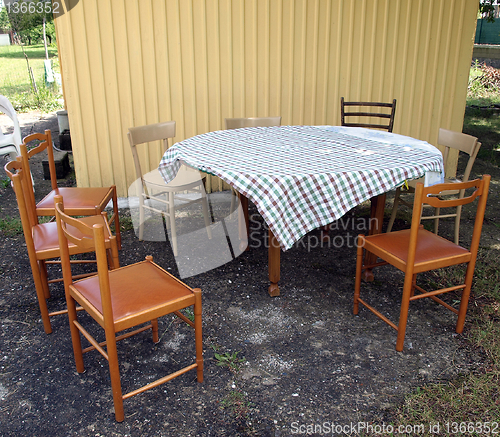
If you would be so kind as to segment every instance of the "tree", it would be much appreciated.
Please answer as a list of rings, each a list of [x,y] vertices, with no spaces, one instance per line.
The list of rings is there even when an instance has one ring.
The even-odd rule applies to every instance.
[[[479,5],[479,12],[483,18],[486,18],[488,22],[494,22],[495,20],[494,15],[495,9],[495,5],[499,5],[497,0],[480,0]]]
[[[51,4],[50,0],[20,0],[10,2],[10,7],[6,7],[7,13],[12,30],[16,33],[21,42],[30,45],[43,40],[43,28],[45,22],[47,35],[50,42],[55,38],[55,32],[53,24],[53,16],[51,12]],[[44,8],[39,5],[50,5],[50,7]]]

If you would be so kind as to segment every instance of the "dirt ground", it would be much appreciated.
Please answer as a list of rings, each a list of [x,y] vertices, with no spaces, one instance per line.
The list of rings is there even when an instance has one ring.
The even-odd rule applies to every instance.
[[[469,321],[462,336],[454,333],[455,316],[431,301],[418,300],[411,305],[404,352],[395,352],[395,331],[366,310],[361,310],[359,316],[352,316],[352,304],[355,270],[355,249],[347,244],[316,246],[320,234],[315,230],[293,248],[281,254],[281,297],[271,298],[267,292],[267,249],[259,243],[230,262],[210,271],[185,279],[186,284],[203,290],[203,322],[205,381],[197,384],[195,372],[187,373],[159,387],[125,401],[125,421],[115,422],[106,360],[95,352],[85,355],[86,373],[78,374],[75,369],[67,319],[63,315],[52,319],[53,333],[47,336],[43,330],[23,236],[0,236],[0,436],[286,436],[300,434],[307,426],[321,425],[325,431],[338,425],[359,431],[370,422],[390,422],[395,407],[415,388],[431,382],[446,381],[483,367],[486,356],[468,343]],[[155,345],[147,332],[119,344],[124,391],[128,391],[192,362],[194,334],[186,324],[167,317],[160,322],[161,343]],[[397,320],[403,275],[393,269],[383,267],[376,272],[376,282],[363,285],[366,297],[393,319]],[[123,266],[152,254],[156,262],[176,274],[176,264],[168,242],[140,242],[129,225],[124,231],[120,261]],[[473,170],[474,176],[489,172],[493,177],[481,245],[498,253],[499,169],[478,160]],[[353,241],[367,218],[367,205],[362,205],[349,213],[331,232],[332,241]],[[25,122],[24,134],[51,128],[57,146],[57,122],[52,114],[39,119],[35,116]],[[12,188],[0,188],[0,218],[18,218]],[[242,360],[237,371],[218,365],[215,355],[235,355]],[[41,196],[48,187],[39,165],[33,169],[37,197]],[[53,286],[49,309],[64,307],[62,286]],[[460,234],[465,242],[472,229],[472,213],[465,210]],[[256,243],[264,239],[263,222],[252,207],[253,227],[261,229],[252,237]],[[227,204],[212,206],[215,219],[225,216]],[[442,222],[440,234],[452,238],[453,225]],[[127,218],[129,210],[123,207],[120,214]],[[395,226],[405,226],[405,220],[399,219]],[[75,183],[70,176],[63,183]]]

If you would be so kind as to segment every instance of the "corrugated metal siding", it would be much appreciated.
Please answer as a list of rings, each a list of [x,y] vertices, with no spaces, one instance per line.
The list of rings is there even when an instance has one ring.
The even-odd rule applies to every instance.
[[[56,21],[78,184],[84,186],[117,184],[120,195],[126,195],[128,186],[136,177],[126,135],[128,127],[168,120],[177,121],[176,141],[198,134],[223,128],[225,117],[282,115],[282,124],[340,124],[339,100],[342,95],[348,100],[398,101],[394,132],[408,135],[435,143],[439,126],[461,131],[478,0],[83,0]],[[153,169],[162,157],[159,143],[155,151],[145,152],[143,156]],[[221,188],[220,182],[212,180],[213,189]]]

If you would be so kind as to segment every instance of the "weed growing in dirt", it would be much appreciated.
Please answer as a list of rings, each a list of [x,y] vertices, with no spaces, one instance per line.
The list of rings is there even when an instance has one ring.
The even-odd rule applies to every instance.
[[[231,353],[227,352],[220,354],[215,352],[214,354],[217,366],[228,367],[231,371],[235,372],[239,371],[239,363],[245,362],[245,358],[238,358],[238,351]]]

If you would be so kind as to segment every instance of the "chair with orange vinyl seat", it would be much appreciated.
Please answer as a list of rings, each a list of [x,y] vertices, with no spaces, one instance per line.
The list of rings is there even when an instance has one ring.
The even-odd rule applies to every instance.
[[[417,184],[414,201],[411,229],[367,236],[359,235],[357,245],[357,261],[354,300],[354,314],[358,314],[359,304],[363,305],[397,331],[396,351],[403,351],[409,306],[410,302],[427,296],[458,315],[455,331],[460,334],[463,330],[474,271],[491,176],[485,174],[483,178],[463,183],[451,184],[447,183],[426,187],[421,183]],[[404,272],[405,276],[398,326],[360,297],[360,291],[362,270],[390,264]],[[464,206],[477,200],[476,213],[471,243],[467,249],[424,229],[420,224],[422,205],[427,204],[437,208]],[[417,274],[460,264],[466,264],[467,268],[463,283],[446,288],[428,291],[416,284]],[[462,290],[459,310],[437,297],[443,293]],[[437,197],[441,192],[451,189],[468,190],[474,189],[474,192],[461,198],[444,200]],[[375,255],[383,261],[367,266],[363,260],[363,251]]]
[[[46,129],[44,134],[38,133],[32,134],[25,137],[20,148],[26,170],[30,173],[29,161],[33,156],[46,150],[47,154],[50,176],[52,190],[41,200],[36,205],[36,214],[39,216],[54,216],[54,197],[61,194],[65,200],[67,214],[82,216],[99,215],[112,200],[113,206],[113,212],[109,220],[109,224],[114,223],[115,232],[119,249],[121,246],[121,237],[119,221],[116,186],[104,187],[58,187],[52,143],[51,131]],[[39,144],[28,150],[28,144],[39,140]]]
[[[361,127],[385,130],[392,133],[393,129],[396,106],[396,99],[393,99],[392,103],[374,102],[348,102],[344,101],[344,97],[341,97],[341,125],[349,127]],[[355,117],[357,121],[350,121],[351,117]],[[362,122],[363,118],[371,121]],[[357,108],[357,110],[350,110],[350,108]],[[345,108],[349,106],[349,110]]]
[[[201,304],[201,289],[192,289],[154,263],[150,255],[144,261],[109,271],[106,262],[106,248],[104,240],[104,227],[100,225],[89,226],[78,219],[65,214],[63,202],[56,196],[56,220],[58,228],[61,257],[71,333],[77,371],[81,374],[84,370],[83,353],[96,349],[108,360],[116,419],[120,423],[124,418],[123,400],[164,383],[188,371],[196,368],[198,381],[203,383],[203,366]],[[195,329],[196,359],[194,363],[126,394],[122,393],[116,341],[149,329],[153,330],[153,342],[158,342],[158,323],[157,318],[172,313],[179,317]],[[72,282],[68,247],[70,243],[83,250],[96,250],[98,276]],[[76,303],[80,304],[89,315],[104,329],[106,343],[99,343],[77,320]],[[194,305],[194,323],[182,314],[180,310]],[[80,333],[92,344],[89,348],[82,350]],[[118,336],[119,332],[145,323],[147,325]],[[75,234],[74,229],[78,229],[79,235]]]
[[[134,160],[136,175],[141,183],[141,191],[139,195],[139,239],[143,240],[143,235],[145,210],[150,210],[169,217],[169,224],[172,240],[171,244],[174,255],[178,254],[175,214],[176,209],[187,206],[196,202],[201,202],[205,225],[209,239],[212,237],[208,204],[204,186],[205,175],[196,170],[182,164],[175,178],[166,185],[157,168],[143,174],[143,169],[137,146],[142,144],[155,142],[161,140],[164,154],[168,147],[168,140],[175,137],[176,121],[170,121],[153,124],[129,128],[128,136]],[[188,195],[195,193],[198,197],[193,199]]]
[[[36,213],[30,174],[23,167],[22,157],[18,156],[15,161],[11,161],[5,165],[5,170],[11,181],[15,192],[31,268],[40,310],[45,332],[48,334],[52,332],[50,317],[68,312],[65,310],[48,313],[47,300],[50,296],[49,283],[60,282],[62,278],[48,280],[47,264],[59,263],[59,260],[52,260],[60,257],[59,245],[56,222],[39,223]],[[83,219],[88,225],[102,224],[105,230],[107,240],[106,244],[110,254],[110,258],[113,267],[119,267],[118,250],[115,244],[109,240],[110,231],[104,211],[101,215],[90,216]],[[72,245],[69,250],[72,255],[89,252]],[[95,262],[95,260],[73,260],[74,263]]]
[[[449,183],[466,182],[469,178],[471,170],[481,145],[477,138],[469,135],[440,128],[438,138],[438,145],[444,146],[443,160],[446,165],[450,157],[450,151],[453,149],[468,155],[468,159],[463,177],[459,179],[454,177],[446,177],[444,182]],[[455,217],[455,227],[454,240],[455,244],[459,244],[459,234],[461,214],[462,207],[459,205],[454,213],[441,214],[440,209],[436,208],[433,215],[422,216],[422,220],[426,220],[430,219],[434,220],[434,232],[438,234],[439,219]],[[391,215],[386,232],[391,232],[397,213],[398,205],[401,204],[411,208],[412,205],[403,199],[404,193],[401,186],[396,189]],[[408,189],[407,193],[414,193],[417,182],[423,182],[423,178],[408,181]],[[446,192],[441,193],[441,196],[455,196],[462,197],[464,193],[457,189],[453,189]]]
[[[58,230],[68,311],[76,368],[79,373],[84,372],[83,353],[96,349],[108,360],[116,420],[120,422],[124,419],[123,400],[160,385],[184,373],[196,368],[198,381],[203,382],[202,329],[201,289],[192,289],[154,263],[151,256],[147,256],[145,261],[108,271],[106,260],[106,251],[103,225],[88,226],[80,220],[64,214],[64,204],[56,196],[56,219]],[[148,329],[152,330],[153,342],[159,342],[157,318],[171,313],[175,314],[195,329],[195,340],[196,358],[194,363],[123,395],[121,384],[117,346],[117,341],[131,336]],[[72,281],[68,244],[73,244],[83,250],[95,250],[99,275],[74,282]],[[89,315],[104,329],[105,343],[99,343],[77,320],[76,303],[80,304]],[[179,310],[194,306],[194,323],[182,314]],[[80,333],[91,343],[89,348],[82,350]],[[119,336],[115,334],[130,328],[136,328]],[[72,229],[80,231],[78,236]],[[136,327],[146,322],[146,326]]]

